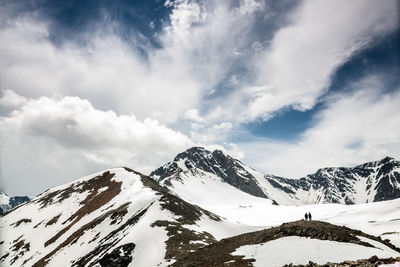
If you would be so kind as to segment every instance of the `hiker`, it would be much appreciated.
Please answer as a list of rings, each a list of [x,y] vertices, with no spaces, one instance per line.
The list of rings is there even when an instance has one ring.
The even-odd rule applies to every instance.
[[[311,222],[312,218],[311,213],[309,211],[308,216],[308,217]]]
[[[305,220],[307,221],[308,220],[308,216],[309,216],[306,212],[305,215]]]

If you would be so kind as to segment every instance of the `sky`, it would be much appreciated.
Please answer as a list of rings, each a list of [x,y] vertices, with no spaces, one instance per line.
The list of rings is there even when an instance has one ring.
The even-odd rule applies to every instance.
[[[192,146],[203,146],[211,150],[221,149],[259,171],[290,178],[299,178],[327,166],[351,166],[389,156],[400,159],[400,56],[399,1],[352,0],[303,1],[235,0],[190,0],[102,1],[0,0],[0,190],[10,195],[35,195],[49,188],[110,167],[127,166],[147,174]]]

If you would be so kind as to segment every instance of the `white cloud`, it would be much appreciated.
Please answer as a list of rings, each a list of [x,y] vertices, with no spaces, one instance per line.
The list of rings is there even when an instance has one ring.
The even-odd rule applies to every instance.
[[[66,41],[60,45],[55,45],[51,40],[49,30],[50,22],[41,20],[37,15],[28,14],[11,18],[0,27],[0,83],[0,89],[8,88],[25,97],[53,96],[57,95],[66,96],[70,95],[89,100],[97,108],[105,110],[110,109],[122,114],[131,112],[140,119],[152,117],[167,123],[175,123],[185,110],[196,108],[200,110],[204,104],[203,97],[217,88],[215,88],[238,63],[238,61],[249,56],[242,50],[249,49],[253,41],[242,37],[250,32],[255,21],[251,15],[263,9],[261,2],[252,0],[241,1],[239,6],[232,8],[231,3],[207,1],[201,2],[181,0],[165,4],[171,7],[170,22],[156,35],[162,48],[155,48],[137,38],[132,38],[133,46],[129,45],[114,33],[118,31],[118,25],[108,21],[98,24],[95,31],[86,34],[87,44],[83,45],[74,40]],[[7,8],[2,8],[0,12],[7,13]],[[141,51],[134,49],[140,47]]]
[[[3,95],[0,99],[0,106],[8,107],[10,108],[14,108],[22,106],[22,105],[26,104],[27,100],[26,98],[15,93],[14,91],[10,90],[5,90],[3,91]]]
[[[1,117],[0,124],[3,133],[20,133],[50,139],[67,148],[95,152],[99,150],[105,154],[102,158],[108,159],[107,163],[118,162],[119,157],[124,162],[129,163],[129,158],[146,154],[151,150],[154,155],[161,156],[170,155],[171,151],[177,152],[192,144],[189,138],[182,134],[170,129],[153,119],[138,120],[134,115],[118,115],[112,111],[103,111],[95,109],[87,100],[83,100],[77,97],[64,97],[60,99],[53,99],[44,97],[32,99],[20,108],[15,110],[8,117]],[[126,158],[122,155],[113,155],[113,150],[120,150],[130,156]]]
[[[241,15],[252,15],[254,12],[262,10],[265,6],[263,1],[249,0],[241,0],[240,3],[239,7],[239,11]]]
[[[189,63],[178,54],[177,50],[160,52],[149,50],[149,56],[147,61],[139,52],[132,49],[119,38],[112,34],[112,29],[108,27],[92,34],[89,45],[83,47],[73,42],[65,43],[61,46],[57,47],[49,40],[48,25],[30,17],[23,17],[11,22],[0,29],[0,55],[2,59],[0,63],[0,88],[8,88],[23,96],[32,97],[60,95],[75,95],[85,99],[89,99],[97,108],[114,110],[120,113],[127,113],[132,112],[141,119],[158,114],[165,114],[161,119],[174,120],[180,112],[196,105],[200,97],[202,85],[190,72]]]
[[[153,119],[138,120],[134,115],[118,115],[112,111],[103,111],[95,109],[87,100],[83,100],[77,97],[63,97],[59,99],[54,99],[46,97],[35,99],[28,99],[25,104],[14,110],[7,116],[0,117],[1,142],[9,144],[2,147],[3,155],[13,154],[14,147],[9,145],[13,143],[19,150],[24,149],[21,154],[31,155],[35,151],[35,157],[29,160],[39,160],[36,164],[41,165],[43,170],[55,168],[60,164],[70,163],[59,161],[62,158],[74,161],[71,157],[77,157],[97,166],[129,166],[142,171],[152,170],[171,158],[176,154],[190,147],[193,143],[188,137],[181,133],[170,129]],[[8,169],[7,173],[19,172],[11,169],[14,161],[19,161],[22,166],[17,167],[24,169],[25,162],[21,159],[5,157],[2,163],[2,169]],[[24,143],[25,138],[32,142],[28,144]],[[51,156],[57,153],[57,160]],[[62,175],[65,179],[73,178]],[[7,94],[16,95],[9,92]]]
[[[398,114],[398,108],[400,104],[400,94],[399,90],[392,92],[382,92],[382,85],[376,77],[369,77],[358,83],[353,84],[352,89],[358,89],[347,93],[339,93],[327,99],[327,107],[317,114],[314,125],[305,132],[298,141],[291,142],[281,142],[274,140],[259,140],[239,145],[246,153],[246,161],[251,162],[256,168],[264,170],[270,173],[290,177],[298,177],[315,172],[318,168],[334,166],[345,166],[377,160],[385,156],[400,157],[400,120]]]
[[[291,17],[291,24],[278,30],[273,39],[270,46],[258,60],[259,82],[261,90],[256,93],[252,90],[243,92],[250,100],[250,107],[246,112],[246,118],[251,120],[277,110],[286,106],[291,106],[300,110],[306,110],[312,108],[319,97],[326,92],[330,84],[331,77],[337,68],[343,64],[352,56],[377,39],[398,27],[398,9],[397,0],[380,2],[372,0],[349,1],[341,0],[330,0],[328,1],[304,1],[293,13]]]
[[[11,19],[0,28],[0,89],[9,88],[24,96],[31,97],[61,95],[75,95],[88,100],[96,107],[104,110],[111,109],[119,113],[133,113],[140,119],[152,117],[167,123],[177,122],[185,110],[196,109],[213,124],[228,120],[233,123],[250,121],[259,118],[268,118],[282,107],[290,106],[302,110],[311,108],[319,97],[325,93],[335,70],[352,56],[376,39],[397,27],[397,17],[396,0],[380,3],[372,0],[340,1],[330,0],[323,4],[316,1],[304,1],[291,14],[290,23],[277,31],[271,42],[261,43],[253,31],[257,23],[263,23],[255,19],[257,12],[273,12],[264,2],[253,0],[241,0],[236,7],[229,2],[176,0],[166,1],[165,5],[171,8],[170,21],[157,36],[162,47],[156,49],[137,40],[132,41],[142,47],[147,56],[129,46],[113,33],[117,26],[109,22],[98,25],[96,33],[88,33],[89,44],[83,47],[72,40],[56,47],[50,40],[47,23],[28,15]],[[252,68],[258,77],[254,83],[229,72],[240,64]],[[208,92],[215,92],[219,83],[229,79],[234,89],[224,91],[223,101],[213,101]]]
[[[260,36],[250,36],[246,43],[247,48],[246,59],[243,63],[254,71],[255,79],[243,79],[235,74],[231,75],[232,79],[227,79],[225,84],[229,83],[234,89],[224,92],[223,96],[211,100],[206,112],[201,113],[205,120],[213,124],[229,121],[236,127],[242,123],[250,122],[258,119],[267,120],[273,117],[279,110],[289,107],[297,110],[304,111],[312,108],[327,91],[331,83],[332,76],[338,68],[351,59],[351,57],[369,47],[386,35],[398,28],[397,11],[397,2],[392,0],[381,3],[371,0],[340,1],[330,0],[323,3],[316,1],[305,1],[300,3],[298,7],[291,11],[289,18],[290,23],[286,24],[275,32],[272,39],[262,43],[257,40]],[[254,24],[248,22],[242,30],[244,36]],[[269,10],[267,5],[261,10]]]
[[[166,27],[167,32],[176,38],[181,39],[190,38],[190,31],[193,24],[198,23],[196,24],[202,23],[206,20],[207,16],[207,12],[205,8],[197,3],[197,2],[185,0],[179,0],[172,3],[167,0],[166,5],[173,8],[170,15],[170,26]]]
[[[226,139],[230,134],[233,127],[232,123],[228,122],[220,122],[222,123],[210,124],[196,124],[192,131],[190,132],[190,136],[192,140],[196,141],[198,143],[207,144],[224,143]]]
[[[204,118],[203,118],[199,115],[199,111],[196,109],[189,109],[184,112],[184,118],[197,123],[202,123],[204,122]]]

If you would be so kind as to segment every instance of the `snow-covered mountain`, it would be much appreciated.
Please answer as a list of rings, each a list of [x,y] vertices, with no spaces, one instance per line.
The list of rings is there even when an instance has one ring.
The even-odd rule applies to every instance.
[[[400,198],[400,162],[390,157],[386,157],[379,161],[369,162],[353,167],[336,167],[319,169],[316,173],[308,175],[300,179],[288,179],[276,177],[267,177],[268,181],[289,194],[294,199],[301,204],[322,203],[330,203],[357,204],[388,200]]]
[[[181,184],[188,184],[188,188],[180,191],[189,191],[196,190],[190,184],[199,177],[209,176],[228,184],[242,191],[257,197],[267,198],[277,204],[286,205],[297,205],[327,203],[356,204],[387,200],[395,199],[400,197],[400,162],[392,158],[387,157],[379,161],[370,162],[354,167],[340,167],[320,169],[315,173],[299,179],[290,179],[262,173],[256,171],[219,150],[211,152],[201,147],[193,147],[184,152],[177,155],[174,160],[153,171],[150,176],[157,181],[173,189],[178,186],[177,181]]]
[[[376,255],[386,258],[400,256],[400,208],[400,199],[356,205],[320,204],[303,207],[275,205],[270,199],[251,195],[224,181],[217,174],[189,166],[190,162],[180,167],[189,168],[173,179],[164,178],[162,184],[172,183],[166,188],[149,177],[128,168],[117,168],[105,170],[79,179],[70,183],[47,190],[30,201],[0,216],[0,266],[33,266],[37,267],[68,266],[195,266],[277,266],[281,264],[301,264],[312,258],[319,263],[366,258]],[[295,247],[318,247],[322,245],[325,249],[308,253],[295,253]],[[336,224],[298,221],[305,212],[311,212],[314,219]],[[286,259],[276,252],[279,247],[292,248],[292,255]],[[348,252],[338,257],[335,248]],[[221,160],[216,160],[214,168],[221,167]],[[241,165],[238,160],[226,164]],[[253,171],[243,165],[241,171]],[[361,231],[338,227],[344,225]],[[224,248],[220,254],[214,247]],[[274,257],[262,257],[273,253]],[[277,260],[277,264],[270,264],[272,260]],[[285,222],[293,223],[280,225]]]
[[[7,211],[12,209],[17,206],[26,202],[30,200],[29,197],[25,196],[16,196],[10,197],[6,194],[2,192],[0,192],[0,214],[2,214]]]
[[[220,150],[216,150],[211,152],[201,147],[193,147],[177,155],[172,162],[167,163],[161,167],[152,172],[149,176],[167,186],[172,180],[180,180],[182,174],[190,174],[193,176],[206,174],[213,174],[220,178],[223,181],[251,195],[259,197],[267,197],[264,191],[260,188],[259,184],[253,175],[248,171],[248,167],[239,161],[231,157]]]
[[[216,241],[216,239],[248,231],[253,228],[225,220],[219,216],[187,202],[171,194],[168,189],[160,186],[148,177],[127,168],[115,168],[84,177],[68,184],[51,189],[0,217],[0,266],[129,266],[167,266],[188,252]]]

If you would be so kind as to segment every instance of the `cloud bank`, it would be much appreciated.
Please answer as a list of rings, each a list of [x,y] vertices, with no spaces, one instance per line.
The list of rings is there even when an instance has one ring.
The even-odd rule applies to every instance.
[[[178,153],[193,145],[192,141],[182,133],[172,130],[153,119],[138,120],[134,115],[118,115],[112,111],[103,111],[95,109],[87,100],[83,100],[77,97],[63,97],[59,99],[54,99],[46,97],[41,97],[37,99],[27,99],[8,89],[0,100],[1,103],[13,104],[14,110],[7,116],[0,118],[0,129],[2,142],[6,151],[11,152],[13,143],[16,147],[20,141],[30,139],[30,144],[25,149],[30,151],[31,161],[41,160],[44,165],[43,169],[57,168],[61,165],[67,164],[66,168],[74,168],[70,164],[78,154],[83,162],[91,162],[96,165],[104,168],[114,166],[127,166],[136,165],[140,171],[148,172],[152,170],[154,164],[168,160],[172,153]],[[4,155],[3,160],[16,162],[20,161],[20,156]],[[26,166],[20,164],[19,169],[26,171]],[[58,178],[48,177],[50,181]],[[56,160],[61,157],[65,160],[63,161]]]

